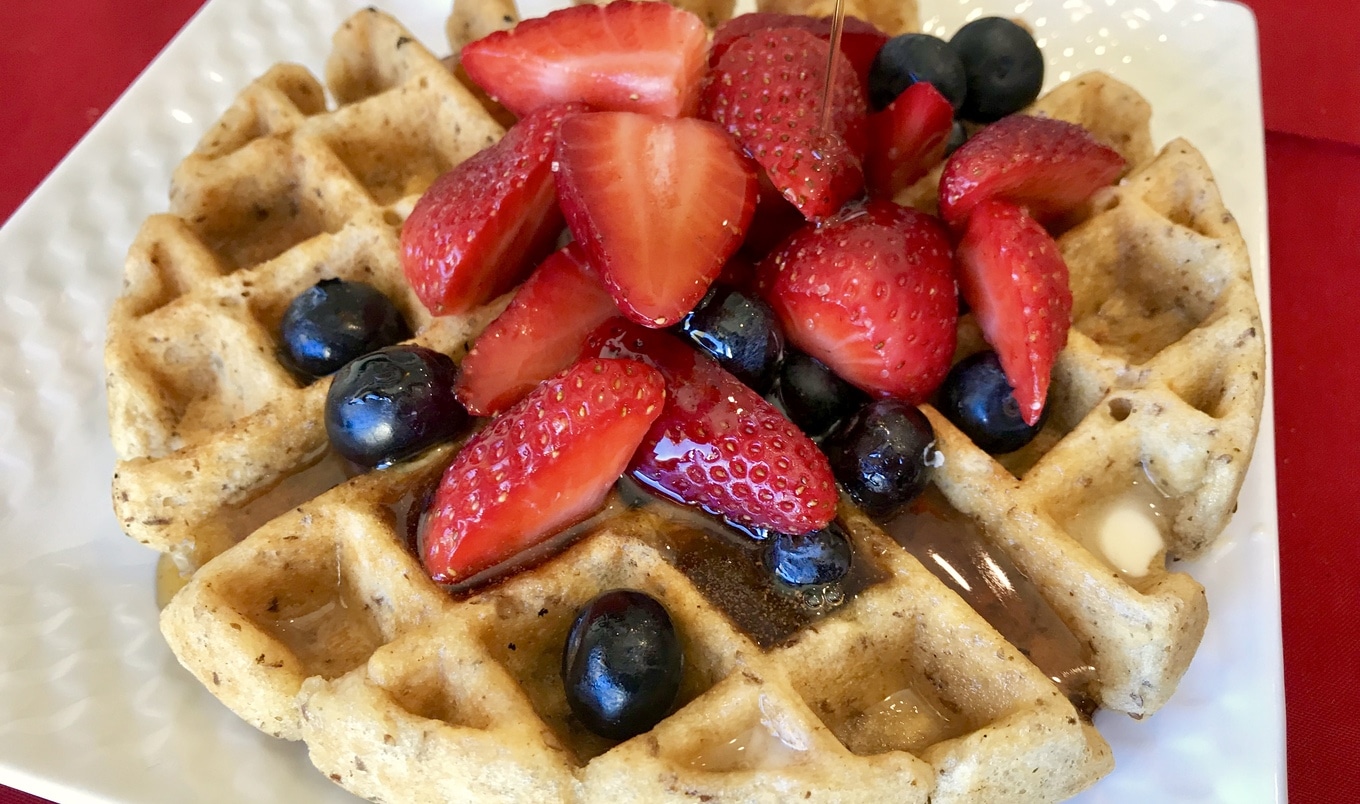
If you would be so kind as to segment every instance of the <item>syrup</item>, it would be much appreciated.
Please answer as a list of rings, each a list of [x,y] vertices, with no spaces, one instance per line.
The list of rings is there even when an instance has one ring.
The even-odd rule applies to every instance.
[[[804,735],[789,732],[767,713],[766,699],[761,695],[760,706],[762,715],[758,721],[726,742],[703,746],[687,760],[687,765],[692,768],[715,772],[727,772],[753,770],[778,770],[808,761],[810,747]]]
[[[893,692],[862,713],[843,722],[837,730],[837,736],[854,752],[861,755],[871,755],[893,750],[901,750],[917,754],[931,745],[966,733],[969,729],[967,723],[957,716],[951,717],[932,691],[912,679],[908,686]]]
[[[161,554],[158,559],[155,571],[155,598],[158,609],[164,609],[176,593],[188,583],[190,577],[182,573],[170,554]]]
[[[1003,552],[992,547],[968,518],[959,513],[933,485],[904,513],[885,523],[884,530],[975,609],[978,613],[1057,684],[1081,711],[1090,714],[1094,706],[1087,690],[1096,677],[1087,648],[1071,632],[1037,590]]]
[[[1127,488],[1117,494],[1083,506],[1066,524],[1069,533],[1126,580],[1136,584],[1161,564],[1165,557],[1165,534],[1170,527],[1173,516],[1170,500],[1150,479],[1134,479]]]
[[[308,459],[299,469],[285,476],[243,505],[223,509],[220,520],[236,542],[241,541],[266,523],[365,471],[360,467],[347,461],[327,446]]]
[[[368,609],[344,580],[338,562],[333,565],[333,575],[323,567],[320,575],[299,575],[292,580],[291,600],[276,595],[254,619],[263,628],[269,631],[301,660],[308,674],[320,675],[328,679],[338,677],[366,660],[385,640]]]

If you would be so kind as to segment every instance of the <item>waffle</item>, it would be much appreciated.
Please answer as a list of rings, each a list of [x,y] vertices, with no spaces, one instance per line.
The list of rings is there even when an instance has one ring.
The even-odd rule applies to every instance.
[[[312,762],[340,786],[375,801],[1056,801],[1084,789],[1113,767],[1108,745],[1065,693],[891,536],[843,499],[840,512],[857,557],[840,600],[790,602],[755,593],[739,574],[750,560],[707,519],[619,488],[599,514],[560,537],[557,554],[488,588],[452,596],[429,581],[411,549],[420,513],[457,443],[386,470],[356,474],[328,449],[321,418],[326,382],[304,383],[279,364],[274,333],[287,302],[324,276],[368,280],[396,302],[421,343],[459,358],[505,300],[462,316],[430,318],[401,278],[397,239],[401,222],[434,176],[499,138],[502,128],[444,65],[389,16],[368,9],[339,30],[325,76],[336,107],[304,68],[282,64],[249,86],[175,173],[169,214],[148,219],[128,254],[125,290],[111,312],[106,364],[115,451],[114,506],[126,533],[163,553],[188,580],[163,609],[161,628],[180,662],[232,711],[269,735],[306,742]],[[1085,124],[1134,166],[1121,185],[1102,191],[1059,241],[1072,272],[1074,327],[1053,374],[1049,422],[1031,447],[999,460],[984,454],[928,405],[943,457],[929,496],[992,544],[1027,574],[1090,656],[1096,673],[1081,692],[1100,706],[1142,717],[1166,701],[1198,644],[1207,615],[1203,591],[1190,577],[1157,566],[1143,579],[1118,574],[1074,535],[1085,511],[1139,481],[1167,496],[1166,557],[1190,558],[1208,549],[1230,515],[1252,450],[1263,392],[1263,341],[1243,242],[1201,156],[1178,140],[1153,157],[1145,101],[1111,78],[1089,74],[1054,90],[1032,110]],[[570,714],[558,675],[563,641],[578,608],[601,591],[621,587],[645,590],[667,606],[687,657],[677,708],[653,730],[618,745],[587,732]],[[975,325],[963,319],[958,357],[983,348]]]

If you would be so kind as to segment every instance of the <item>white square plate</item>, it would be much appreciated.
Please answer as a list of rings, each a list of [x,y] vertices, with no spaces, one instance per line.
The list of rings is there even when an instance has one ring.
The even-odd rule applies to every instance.
[[[363,0],[211,0],[0,232],[0,729],[0,782],[63,802],[240,802],[355,801],[311,768],[300,745],[272,740],[240,722],[181,670],[158,634],[152,590],[155,556],[122,535],[111,511],[108,488],[113,464],[102,390],[104,324],[110,304],[119,291],[124,254],[144,216],[164,209],[171,170],[243,86],[278,60],[296,61],[320,73],[333,31]],[[1230,530],[1214,554],[1187,569],[1205,585],[1213,614],[1201,649],[1170,705],[1146,722],[1101,713],[1096,722],[1114,747],[1118,769],[1080,799],[1086,802],[1284,801],[1284,733],[1272,404],[1268,396],[1257,451]],[[1269,316],[1263,140],[1255,24],[1248,9],[1208,0],[922,0],[927,31],[947,35],[983,12],[1025,17],[1047,55],[1050,85],[1089,69],[1104,69],[1140,90],[1153,103],[1155,142],[1184,135],[1206,153],[1250,246],[1263,318]],[[442,26],[449,0],[379,0],[436,52],[445,49]],[[553,0],[535,0],[526,13],[543,12]]]

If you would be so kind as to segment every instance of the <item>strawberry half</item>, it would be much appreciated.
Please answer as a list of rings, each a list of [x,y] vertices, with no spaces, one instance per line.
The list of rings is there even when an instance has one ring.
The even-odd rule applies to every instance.
[[[574,363],[587,339],[601,324],[619,314],[614,302],[575,242],[549,256],[519,289],[508,307],[479,336],[462,362],[456,390],[459,399],[474,415],[485,416],[497,414],[527,395],[541,382]]]
[[[949,102],[931,83],[920,81],[910,86],[882,111],[868,116],[868,143],[865,166],[868,189],[871,196],[890,199],[920,179],[943,159],[946,146],[952,129],[953,111]]]
[[[1085,128],[1059,120],[1014,114],[984,128],[952,154],[942,173],[939,188],[939,205],[942,218],[953,228],[961,230],[974,206],[988,198],[998,198],[1027,208],[1031,216],[1046,224],[1077,207],[1098,189],[1114,182],[1126,165],[1119,153],[1095,140]]]
[[[795,28],[806,30],[829,43],[832,30],[832,17],[817,18],[800,15],[771,12],[753,12],[729,19],[715,29],[709,55],[709,66],[715,66],[732,42],[755,31],[780,28]],[[871,23],[852,16],[845,16],[843,22],[840,49],[851,65],[867,98],[868,78],[875,57],[890,37]]]
[[[543,17],[525,20],[508,30],[496,32],[463,47],[459,60],[467,74],[493,98],[521,117],[545,105],[573,101],[586,103],[599,110],[634,111],[669,116],[692,115],[696,106],[699,86],[705,67],[708,31],[698,16],[665,3],[624,1],[603,5],[585,4],[558,10]]]
[[[625,315],[646,326],[670,326],[699,302],[730,256],[738,249],[755,209],[757,186],[753,169],[724,132],[715,125],[695,119],[674,119],[623,112],[608,112],[574,116],[561,126],[555,167],[558,192],[568,225]]]
[[[698,353],[667,333],[649,330],[618,319],[601,327],[588,344],[586,354],[635,359],[654,365],[665,378],[668,396],[661,414],[640,445],[630,468],[635,478],[672,498],[693,505],[744,527],[793,534],[807,533],[825,527],[836,514],[837,492],[829,464],[815,444],[775,408],[708,357]]]
[[[1041,225],[1014,204],[997,200],[986,200],[974,207],[958,249],[959,285],[987,341],[996,351],[1004,372],[1014,392],[1026,425],[1037,423],[1044,407],[1053,364],[1065,344],[1070,326],[1072,303],[1068,270],[1057,244]]]
[[[764,169],[774,187],[809,219],[819,219],[833,213],[863,189],[862,153],[864,149],[866,102],[859,83],[843,54],[836,54],[838,65],[831,98],[830,132],[820,129],[823,86],[830,49],[828,43],[801,29],[759,30],[730,43],[706,79],[700,103],[700,116],[722,125]]]
[[[564,223],[556,198],[550,163],[555,149],[557,129],[564,118],[586,109],[578,103],[546,107],[515,124],[500,141],[474,155],[440,177],[418,201],[402,227],[401,254],[405,276],[426,308],[435,316],[465,312],[510,289],[551,250]]]
[[[919,405],[938,387],[948,372],[956,344],[957,305],[950,245],[946,232],[934,217],[884,201],[870,201],[862,208],[849,210],[815,228],[808,227],[796,234],[761,264],[759,279],[763,295],[776,312],[790,341],[803,351],[827,364],[843,379],[876,396],[891,396]]]
[[[456,583],[507,560],[597,511],[651,425],[660,414],[665,394],[662,378],[654,369],[634,361],[585,359],[548,381],[468,441],[444,473],[432,501],[422,549],[426,569],[437,583]]]

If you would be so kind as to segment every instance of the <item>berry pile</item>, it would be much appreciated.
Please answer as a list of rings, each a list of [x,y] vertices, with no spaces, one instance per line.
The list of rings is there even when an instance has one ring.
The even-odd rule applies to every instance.
[[[980,446],[995,453],[1018,449],[1042,428],[1051,369],[1066,340],[1072,305],[1066,266],[1049,230],[1122,173],[1124,160],[1078,126],[1016,114],[1036,98],[1043,80],[1043,58],[1028,32],[1003,18],[976,19],[947,42],[921,33],[890,38],[867,23],[848,19],[824,115],[822,83],[831,58],[829,21],[775,13],[743,15],[719,26],[710,44],[697,16],[663,3],[626,2],[571,7],[468,44],[460,68],[519,120],[500,141],[441,176],[413,209],[401,232],[404,274],[435,316],[466,312],[519,285],[511,303],[473,345],[461,367],[416,347],[390,346],[410,333],[376,290],[322,284],[297,299],[281,333],[289,361],[314,376],[336,371],[327,408],[328,431],[340,454],[370,466],[383,466],[469,432],[469,415],[494,417],[461,447],[435,492],[421,537],[422,562],[434,580],[455,585],[483,575],[594,513],[625,472],[661,497],[704,510],[763,542],[762,570],[788,587],[836,584],[855,558],[836,516],[837,484],[871,517],[889,518],[924,490],[935,455],[932,427],[916,406],[932,400]],[[650,727],[671,707],[683,657],[665,609],[644,594],[607,592],[583,610],[566,648],[562,670],[574,711],[598,733],[624,737]],[[993,350],[954,365],[961,295]],[[941,164],[938,218],[892,200]]]

